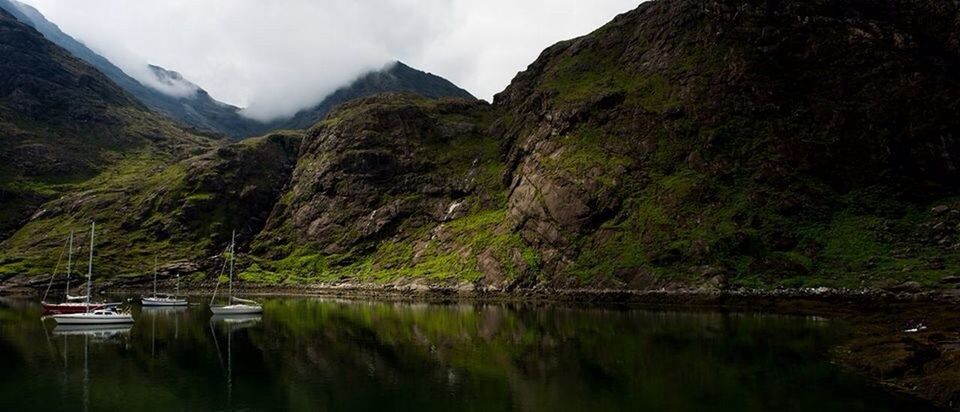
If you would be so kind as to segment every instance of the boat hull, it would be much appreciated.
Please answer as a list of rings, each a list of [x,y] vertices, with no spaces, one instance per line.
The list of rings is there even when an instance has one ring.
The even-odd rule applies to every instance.
[[[160,307],[181,306],[187,306],[188,302],[184,299],[153,298],[142,298],[141,301],[142,306]]]
[[[262,306],[239,304],[241,305],[214,306],[209,309],[216,315],[235,315],[258,314],[263,312]]]
[[[50,314],[69,314],[84,313],[102,308],[106,305],[92,303],[88,305],[83,303],[51,303],[41,302],[44,311]]]
[[[52,331],[54,335],[82,335],[98,337],[110,337],[115,335],[129,333],[132,329],[132,324],[126,324],[87,325],[75,324],[57,325]]]
[[[104,325],[129,324],[134,322],[133,316],[126,314],[119,314],[101,315],[89,313],[81,313],[79,314],[68,314],[54,315],[53,318],[58,325]]]

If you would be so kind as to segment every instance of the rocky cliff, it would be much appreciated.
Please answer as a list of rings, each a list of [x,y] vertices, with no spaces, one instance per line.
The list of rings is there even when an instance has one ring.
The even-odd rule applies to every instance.
[[[142,273],[128,262],[144,262],[160,249],[168,260],[189,259],[209,271],[231,228],[241,230],[242,278],[250,282],[301,284],[328,282],[420,283],[513,289],[542,287],[631,289],[831,286],[836,287],[940,287],[956,279],[959,262],[960,121],[955,115],[960,104],[958,5],[953,2],[910,0],[807,0],[794,2],[661,0],[644,3],[589,35],[552,45],[489,104],[472,100],[430,99],[404,94],[381,95],[344,103],[303,134],[277,135],[167,164],[145,181],[109,183],[128,196],[91,207],[75,193],[76,207],[49,208],[77,223],[106,211],[125,211],[113,233],[125,241],[113,265],[119,275]],[[24,240],[64,231],[63,219],[37,215],[2,246],[21,274],[48,271],[50,251]],[[29,248],[34,260],[15,260]]]
[[[496,127],[505,141],[510,219],[526,242],[539,248],[549,273],[567,274],[575,282],[592,278],[642,288],[678,283],[762,285],[809,285],[857,286],[910,279],[935,281],[956,267],[956,236],[937,245],[925,241],[921,223],[935,219],[928,210],[958,190],[958,127],[957,4],[946,2],[876,0],[840,4],[834,1],[769,2],[663,1],[645,3],[588,36],[551,46],[495,100],[504,115]]]

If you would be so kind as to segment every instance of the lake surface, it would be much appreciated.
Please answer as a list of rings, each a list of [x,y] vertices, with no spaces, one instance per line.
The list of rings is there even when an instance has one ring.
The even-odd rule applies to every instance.
[[[930,407],[880,389],[830,363],[828,352],[844,334],[844,324],[815,318],[733,313],[694,313],[616,308],[605,309],[501,304],[438,305],[308,298],[268,298],[263,316],[236,318],[212,318],[205,303],[182,310],[133,309],[137,324],[127,329],[100,331],[58,330],[52,320],[42,321],[40,304],[26,300],[0,300],[0,411],[205,411],[210,410],[523,411],[926,411]]]

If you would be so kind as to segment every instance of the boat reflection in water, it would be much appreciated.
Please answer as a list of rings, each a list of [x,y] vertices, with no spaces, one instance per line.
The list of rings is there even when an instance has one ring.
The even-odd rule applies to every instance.
[[[261,320],[261,315],[257,314],[244,314],[240,315],[215,315],[211,317],[211,324],[220,323],[226,324],[230,332],[250,327],[258,324]]]
[[[180,320],[187,312],[187,306],[143,306],[140,312],[141,318],[145,317],[150,318],[151,328],[151,357],[155,357],[157,353],[156,345],[157,337],[157,318],[173,318],[173,339],[178,341],[180,333]]]
[[[98,343],[111,342],[120,336],[129,334],[132,328],[132,324],[60,324],[53,329],[52,335],[63,337],[64,385],[69,386],[69,366],[67,362],[69,350],[68,343],[74,338],[82,338],[83,342],[82,406],[82,411],[86,412],[90,410],[90,392],[91,380],[89,363],[91,342]]]
[[[227,401],[228,408],[232,408],[233,404],[233,368],[232,361],[233,349],[232,347],[233,335],[235,331],[253,327],[260,323],[261,319],[261,315],[257,314],[239,314],[235,315],[215,315],[210,318],[210,329],[220,362],[226,373]],[[226,332],[226,362],[224,362],[217,333],[214,324],[220,324],[225,326]]]
[[[108,324],[104,325],[60,324],[53,329],[53,334],[57,336],[83,336],[93,338],[96,340],[108,340],[122,334],[128,334],[132,328],[132,324]]]

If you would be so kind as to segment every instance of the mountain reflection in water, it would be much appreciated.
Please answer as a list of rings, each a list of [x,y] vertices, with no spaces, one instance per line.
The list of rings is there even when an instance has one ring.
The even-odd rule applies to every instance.
[[[68,330],[40,320],[40,305],[24,300],[3,300],[0,309],[0,410],[206,410],[488,410],[557,411],[590,410],[758,411],[783,410],[852,411],[927,410],[926,405],[885,392],[829,363],[829,350],[842,337],[845,325],[817,318],[738,313],[653,311],[623,308],[578,308],[556,305],[468,304],[429,304],[301,298],[266,298],[263,315],[241,318],[211,317],[204,303],[179,310],[145,309],[134,312],[138,322],[126,329]]]

